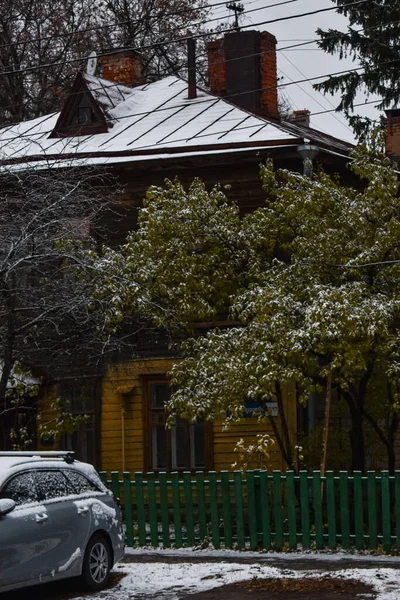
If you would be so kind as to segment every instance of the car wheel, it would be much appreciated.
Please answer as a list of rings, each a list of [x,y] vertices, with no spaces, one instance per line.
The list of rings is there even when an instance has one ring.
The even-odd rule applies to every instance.
[[[83,563],[82,578],[84,584],[87,589],[97,591],[103,589],[107,584],[108,579],[111,566],[111,555],[109,545],[102,534],[95,534],[90,540],[86,549]]]

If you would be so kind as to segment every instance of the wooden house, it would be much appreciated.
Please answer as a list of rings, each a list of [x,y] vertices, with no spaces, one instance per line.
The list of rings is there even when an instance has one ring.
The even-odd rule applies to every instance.
[[[124,218],[109,224],[109,242],[117,246],[135,225],[137,210],[148,186],[162,184],[165,178],[178,178],[185,184],[199,176],[209,186],[219,183],[231,186],[227,194],[238,202],[244,213],[262,204],[264,197],[259,177],[259,164],[271,157],[277,165],[301,173],[305,156],[315,159],[329,171],[349,177],[346,167],[351,146],[346,142],[311,128],[308,111],[298,111],[288,120],[280,119],[278,109],[275,38],[267,32],[248,31],[231,33],[208,45],[210,91],[173,76],[153,82],[142,82],[140,54],[124,51],[112,53],[100,58],[98,66],[99,76],[79,73],[61,111],[0,130],[0,146],[3,165],[24,167],[51,164],[59,167],[97,165],[115,175],[124,189],[123,196]],[[128,361],[110,365],[100,374],[89,374],[83,365],[80,373],[55,381],[45,389],[43,411],[49,410],[51,399],[60,395],[70,400],[71,410],[76,414],[86,414],[89,418],[81,423],[77,432],[64,439],[67,448],[75,450],[79,457],[107,470],[166,470],[229,469],[235,460],[233,449],[239,437],[249,439],[264,429],[250,418],[244,419],[242,424],[227,432],[222,431],[220,422],[191,424],[179,420],[171,430],[165,430],[164,403],[170,392],[167,374],[174,360],[180,360],[155,346]],[[297,416],[294,389],[286,389],[284,398],[291,435],[296,434]],[[278,451],[271,462],[274,468],[284,467]]]

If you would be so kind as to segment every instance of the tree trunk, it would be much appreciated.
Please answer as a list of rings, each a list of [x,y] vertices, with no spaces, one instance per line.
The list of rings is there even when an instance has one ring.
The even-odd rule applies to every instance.
[[[365,463],[365,450],[363,426],[363,418],[361,413],[352,401],[349,406],[352,422],[352,427],[350,433],[350,438],[352,453],[352,471],[364,471]]]

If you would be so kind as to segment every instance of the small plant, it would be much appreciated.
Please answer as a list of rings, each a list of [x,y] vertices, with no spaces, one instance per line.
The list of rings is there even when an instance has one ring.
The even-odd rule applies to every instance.
[[[270,453],[272,448],[275,444],[275,440],[268,434],[257,434],[252,443],[246,443],[244,439],[242,438],[237,442],[234,451],[237,455],[237,461],[232,464],[232,468],[238,468],[242,471],[252,468],[259,469],[268,469],[271,467],[270,458]]]

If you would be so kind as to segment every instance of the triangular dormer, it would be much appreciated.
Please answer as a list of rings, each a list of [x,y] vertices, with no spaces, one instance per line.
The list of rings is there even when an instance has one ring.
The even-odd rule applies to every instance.
[[[96,101],[88,86],[82,73],[78,72],[70,93],[60,113],[59,117],[53,130],[49,137],[54,138],[79,136],[90,135],[98,133],[104,133],[108,131],[108,127],[105,114],[102,109]]]

